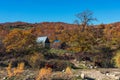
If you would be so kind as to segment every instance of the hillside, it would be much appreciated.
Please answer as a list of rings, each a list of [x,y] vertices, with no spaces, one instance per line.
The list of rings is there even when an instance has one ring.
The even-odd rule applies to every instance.
[[[92,78],[97,78],[95,77],[99,75],[92,74],[94,75],[91,75],[91,71],[89,71],[89,69],[98,68],[119,68],[120,66],[120,22],[113,23],[109,24],[104,24],[87,26],[83,32],[82,29],[82,25],[64,23],[60,22],[52,22],[34,23],[19,22],[15,22],[11,23],[1,23],[0,26],[0,55],[1,53],[0,60],[0,68],[4,70],[5,70],[6,67],[8,67],[6,71],[3,71],[2,75],[9,76],[10,76],[10,80],[12,78],[17,78],[16,74],[22,73],[23,73],[23,66],[27,74],[25,75],[29,75],[29,71],[32,71],[37,70],[32,78],[36,79],[35,75],[38,73],[39,69],[44,68],[42,69],[51,73],[51,68],[53,71],[53,75],[57,74],[57,71],[60,71],[61,76],[64,76],[63,78],[69,77],[69,76],[65,76],[63,75],[61,71],[66,69],[66,67],[70,67],[74,70],[72,70],[75,74],[71,76],[70,77],[73,78],[68,80],[71,80],[77,76],[74,76],[78,74],[79,74],[77,77],[81,77],[81,74],[77,73],[77,69],[83,69],[83,73]],[[50,46],[48,47],[43,47],[43,41],[41,45],[41,43],[36,43],[36,39],[41,36],[47,36],[49,41]],[[108,78],[110,77],[106,76],[107,72],[106,70],[106,74],[105,74],[96,70],[94,71],[99,74],[104,78]],[[85,72],[84,69],[88,69],[88,73]],[[71,70],[68,69],[68,73],[70,73],[71,75]],[[44,44],[48,44],[45,40]],[[31,76],[27,78],[29,80]],[[12,71],[16,73],[14,73],[10,72]],[[26,78],[26,76],[23,77]],[[57,41],[59,42],[54,42]]]

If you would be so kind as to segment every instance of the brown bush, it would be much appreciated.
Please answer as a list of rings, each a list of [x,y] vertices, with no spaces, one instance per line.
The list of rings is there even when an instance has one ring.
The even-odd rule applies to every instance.
[[[31,67],[34,68],[38,68],[38,69],[42,67],[44,67],[45,63],[44,56],[40,53],[35,52],[34,54],[28,55],[26,56],[26,60]]]

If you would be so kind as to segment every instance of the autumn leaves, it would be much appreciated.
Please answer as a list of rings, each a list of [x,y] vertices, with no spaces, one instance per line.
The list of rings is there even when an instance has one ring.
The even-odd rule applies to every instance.
[[[12,51],[17,52],[26,51],[32,49],[34,46],[36,37],[31,33],[31,30],[27,30],[13,29],[13,31],[12,29],[8,35],[7,35],[3,41],[4,44],[6,48],[7,53],[8,52]]]

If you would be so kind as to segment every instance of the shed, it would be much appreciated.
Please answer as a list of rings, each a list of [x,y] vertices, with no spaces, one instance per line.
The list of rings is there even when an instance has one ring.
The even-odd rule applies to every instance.
[[[40,46],[49,48],[50,46],[50,42],[48,37],[46,36],[41,36],[43,37],[38,37],[36,41]]]
[[[53,48],[60,49],[61,47],[61,41],[57,39],[55,40],[54,41],[52,47]]]

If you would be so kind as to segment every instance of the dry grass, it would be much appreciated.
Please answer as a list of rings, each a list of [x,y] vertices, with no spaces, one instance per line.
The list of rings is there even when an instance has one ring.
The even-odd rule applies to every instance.
[[[52,73],[52,69],[50,68],[44,68],[40,69],[39,73],[36,78],[36,80],[51,80],[50,77]]]
[[[41,68],[39,71],[38,75],[36,76],[36,80],[53,80],[51,79],[55,77],[56,79],[60,79],[58,78],[63,79],[70,79],[73,74],[70,67],[67,67],[65,71],[66,72],[61,72],[57,74],[56,73],[54,77],[52,77],[53,72],[52,74],[52,69],[50,68],[44,67],[46,68]],[[16,68],[12,68],[11,66],[11,62],[8,66],[7,69],[8,76],[9,78],[13,76],[18,76],[22,73],[24,72],[24,63],[22,62],[21,64],[20,62]]]
[[[8,77],[16,76],[22,73],[23,73],[24,69],[24,63],[22,62],[20,63],[19,63],[17,67],[13,69],[12,68],[11,64],[10,62],[7,68],[6,67],[7,71]]]

